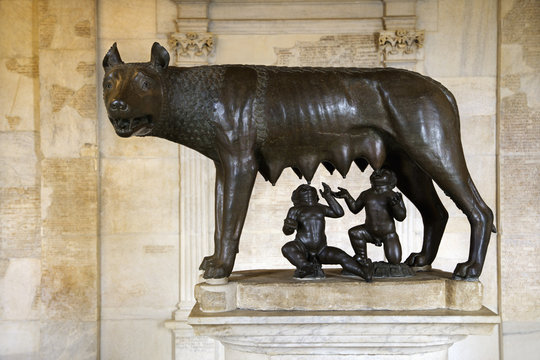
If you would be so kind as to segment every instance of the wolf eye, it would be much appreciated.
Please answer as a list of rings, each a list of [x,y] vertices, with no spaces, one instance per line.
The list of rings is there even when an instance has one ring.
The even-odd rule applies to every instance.
[[[110,82],[106,82],[104,85],[105,89],[112,89],[112,83]]]
[[[134,80],[133,82],[134,86],[134,90],[140,92],[140,93],[144,93],[152,89],[155,85],[155,83],[152,78],[148,76],[141,72],[135,74]]]
[[[153,84],[153,82],[152,81],[148,79],[145,79],[140,82],[140,86],[143,91],[147,91],[152,88]]]

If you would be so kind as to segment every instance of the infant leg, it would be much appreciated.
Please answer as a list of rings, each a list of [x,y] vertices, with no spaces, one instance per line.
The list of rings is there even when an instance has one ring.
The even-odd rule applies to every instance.
[[[360,225],[349,229],[348,233],[351,243],[351,244],[355,252],[355,257],[357,261],[363,260],[367,260],[367,246],[366,246],[368,242],[373,242],[371,236],[367,230],[365,229],[364,225]]]
[[[325,276],[320,265],[316,259],[310,259],[310,255],[303,245],[298,241],[292,241],[285,244],[282,248],[282,254],[297,268],[294,274],[294,278],[324,278]]]
[[[281,250],[284,257],[288,259],[295,267],[300,268],[312,264],[308,260],[308,254],[306,250],[295,241],[290,241],[283,246]]]
[[[323,264],[340,264],[344,270],[359,276],[366,280],[369,283],[372,279],[373,271],[373,267],[372,263],[368,259],[362,262],[357,261],[342,250],[338,248],[328,246],[324,249],[318,254],[319,258]]]
[[[395,265],[401,262],[402,255],[402,251],[401,246],[398,235],[394,233],[387,236],[384,241],[384,250],[386,258],[390,264],[394,264]]]

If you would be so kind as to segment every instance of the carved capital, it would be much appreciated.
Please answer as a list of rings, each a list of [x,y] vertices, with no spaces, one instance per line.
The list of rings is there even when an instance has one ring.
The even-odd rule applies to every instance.
[[[424,31],[399,29],[401,30],[389,31],[381,31],[379,37],[379,49],[385,56],[401,54],[406,55],[413,54],[418,49],[423,48],[424,38]]]
[[[176,56],[176,63],[208,63],[208,59],[213,53],[215,48],[214,45],[214,38],[212,34],[208,33],[187,32],[185,33],[174,33],[170,35],[169,43]]]

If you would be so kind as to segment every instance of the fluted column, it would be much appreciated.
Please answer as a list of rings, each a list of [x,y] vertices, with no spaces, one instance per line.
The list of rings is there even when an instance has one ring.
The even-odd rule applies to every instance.
[[[213,163],[209,160],[196,152],[185,147],[180,147],[180,252],[180,301],[178,305],[179,311],[183,314],[191,310],[195,302],[193,292],[194,286],[198,283],[199,274],[198,267],[203,257],[213,252],[214,207],[214,185],[215,173]]]

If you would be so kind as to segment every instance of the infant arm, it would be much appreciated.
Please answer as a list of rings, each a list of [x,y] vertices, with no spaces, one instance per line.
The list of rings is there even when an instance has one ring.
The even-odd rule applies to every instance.
[[[365,206],[365,198],[370,189],[362,192],[357,199],[350,204],[348,202],[347,204],[349,207],[350,211],[354,214],[358,214]]]
[[[405,205],[403,201],[402,194],[398,192],[393,192],[393,196],[390,199],[390,203],[392,210],[392,214],[395,219],[399,221],[403,221],[405,219],[406,215],[406,210]]]
[[[285,235],[290,235],[294,233],[298,226],[298,223],[295,218],[296,218],[296,212],[294,208],[291,208],[288,213],[286,219],[284,220],[284,224],[282,230]]]
[[[326,183],[322,183],[324,190],[320,190],[321,195],[327,202],[329,206],[324,206],[325,212],[325,216],[334,218],[338,218],[344,216],[344,211],[341,205],[337,202],[332,193],[330,187]]]
[[[330,192],[334,198],[340,198],[344,199],[349,209],[353,214],[357,214],[362,210],[365,205],[364,199],[364,195],[365,191],[361,193],[357,200],[352,197],[347,189],[338,186],[339,192]]]

